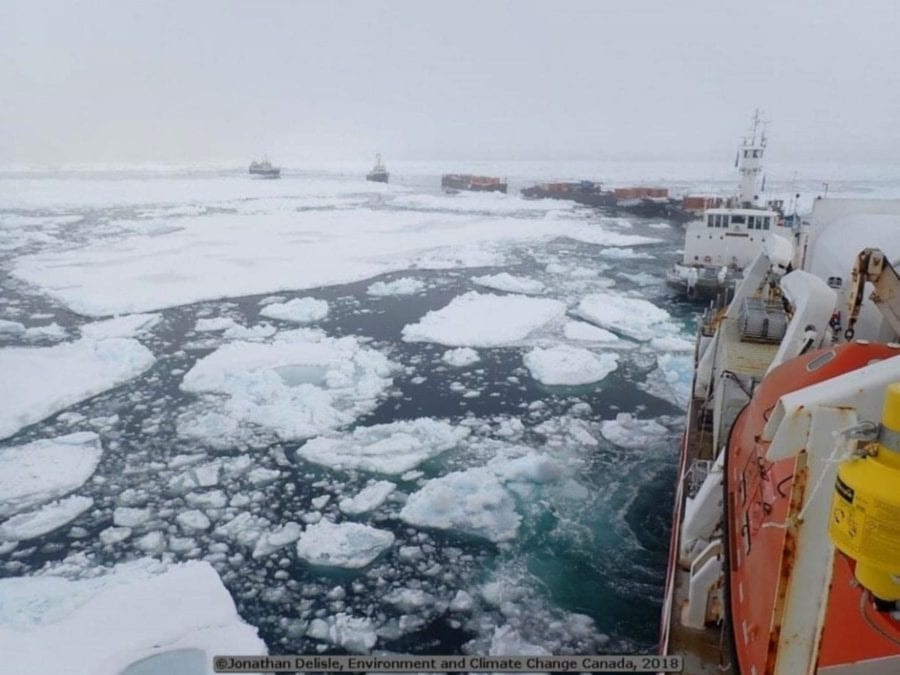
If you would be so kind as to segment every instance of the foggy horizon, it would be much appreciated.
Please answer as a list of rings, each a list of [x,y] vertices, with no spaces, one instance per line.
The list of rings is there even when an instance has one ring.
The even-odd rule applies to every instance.
[[[688,160],[729,161],[756,107],[769,119],[770,161],[893,162],[900,150],[895,121],[900,115],[900,57],[898,8],[891,3],[801,3],[788,7],[770,1],[736,9],[705,1],[671,6],[658,2],[633,3],[626,7],[576,1],[553,7],[534,3],[455,3],[452,10],[411,3],[194,3],[176,8],[162,3],[22,3],[12,7],[0,28],[0,79],[7,94],[0,106],[0,165],[241,163],[266,153],[277,162],[370,161],[376,151],[393,161]]]

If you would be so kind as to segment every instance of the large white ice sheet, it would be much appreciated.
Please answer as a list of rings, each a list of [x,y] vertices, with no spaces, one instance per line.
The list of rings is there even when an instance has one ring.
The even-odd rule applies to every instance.
[[[556,300],[513,295],[499,295],[470,292],[455,298],[444,308],[428,312],[418,323],[405,326],[403,330],[403,339],[408,342],[434,342],[450,346],[491,347],[511,344],[523,340],[534,331],[548,323],[563,316],[566,309],[565,304]]]
[[[36,441],[23,445],[0,449],[0,518],[29,509],[67,494],[83,485],[94,472],[101,458],[102,449],[98,435],[91,432],[79,432],[64,436]]]
[[[608,246],[633,245],[656,241],[645,237],[606,231],[603,227],[567,218],[522,218],[418,213],[409,211],[356,209],[346,210],[240,214],[210,214],[179,219],[177,228],[91,244],[80,249],[40,253],[18,259],[12,274],[36,285],[78,313],[97,316],[144,311],[204,300],[346,283],[412,267],[463,266],[485,264],[487,248],[564,236]]]
[[[77,341],[43,348],[8,347],[0,350],[0,371],[4,393],[3,404],[0,408],[0,438],[10,436],[23,427],[41,420],[62,409],[107,390],[136,376],[151,366],[155,361],[153,354],[134,339],[120,338],[101,339],[83,338]]]
[[[301,534],[297,544],[297,553],[300,558],[314,565],[354,569],[364,567],[393,545],[395,537],[390,531],[382,530],[358,523],[348,522],[337,524],[323,519],[318,523],[310,526]]]
[[[583,348],[561,345],[548,348],[536,348],[525,354],[523,361],[533,377],[540,382],[547,385],[581,385],[601,381],[618,367],[618,355],[607,353],[598,354]]]
[[[639,341],[647,341],[664,333],[673,331],[669,313],[646,300],[609,293],[600,292],[586,296],[579,304],[577,310],[582,317],[603,327]]]
[[[0,580],[0,652],[3,656],[3,671],[10,673],[65,673],[69,675],[120,675],[128,666],[150,657],[170,658],[168,672],[176,671],[176,665],[190,662],[202,664],[202,670],[189,672],[212,673],[212,655],[232,653],[261,655],[267,652],[255,629],[242,621],[228,592],[223,586],[215,570],[207,562],[191,562],[166,569],[157,562],[145,559],[117,566],[104,576],[73,581],[61,577],[41,576]]]

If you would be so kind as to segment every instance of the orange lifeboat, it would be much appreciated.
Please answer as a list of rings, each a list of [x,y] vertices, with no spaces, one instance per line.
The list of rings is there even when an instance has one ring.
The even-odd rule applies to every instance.
[[[803,494],[795,495],[793,481],[797,458],[772,462],[766,459],[769,444],[761,439],[762,431],[781,396],[866,366],[875,361],[897,356],[897,349],[884,344],[851,343],[812,352],[789,361],[772,370],[762,381],[750,402],[739,415],[733,427],[725,463],[725,518],[728,543],[727,588],[731,610],[732,643],[739,673],[772,673],[775,666],[784,599],[782,575],[791,570],[795,551],[784,527],[792,499],[802,499]],[[900,624],[887,612],[877,612],[867,600],[864,590],[853,580],[853,562],[840,553],[834,556],[832,580],[818,653],[817,671],[839,673],[900,672],[900,662],[888,657],[900,657]]]

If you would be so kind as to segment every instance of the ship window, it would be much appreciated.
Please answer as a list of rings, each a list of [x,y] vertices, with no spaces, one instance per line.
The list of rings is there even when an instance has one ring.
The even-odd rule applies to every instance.
[[[748,229],[755,229],[756,227],[756,216],[749,216],[747,221]]]
[[[707,227],[713,227],[714,225],[714,220],[715,216],[710,214],[707,218]]]
[[[839,289],[843,286],[842,278],[837,276],[829,277],[827,282],[828,286],[832,288]]]
[[[731,218],[731,223],[734,224],[745,224],[746,220],[745,216],[743,215],[732,215]]]
[[[806,367],[808,372],[813,372],[821,367],[835,358],[836,354],[834,350],[829,350],[829,351],[817,357],[808,363]]]
[[[749,156],[749,152],[748,150],[744,150],[743,156],[746,158],[750,157]]]
[[[758,158],[759,156],[759,150],[754,149],[753,151],[753,155],[752,155],[754,158]]]
[[[763,229],[767,230],[770,229],[770,223],[771,217],[766,217],[764,218],[763,223]]]

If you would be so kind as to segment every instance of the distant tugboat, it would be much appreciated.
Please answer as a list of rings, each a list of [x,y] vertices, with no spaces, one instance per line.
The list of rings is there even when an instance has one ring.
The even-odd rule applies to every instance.
[[[367,181],[386,183],[389,183],[389,173],[382,162],[382,158],[379,152],[376,156],[376,162],[374,167],[366,176]]]
[[[249,169],[249,173],[253,175],[257,175],[264,178],[280,178],[281,169],[272,165],[267,158],[260,162],[251,162]]]
[[[492,192],[498,192],[507,193],[507,183],[496,177],[479,176],[464,174],[447,174],[442,176],[441,182],[442,186],[448,191],[459,191],[457,190]]]

